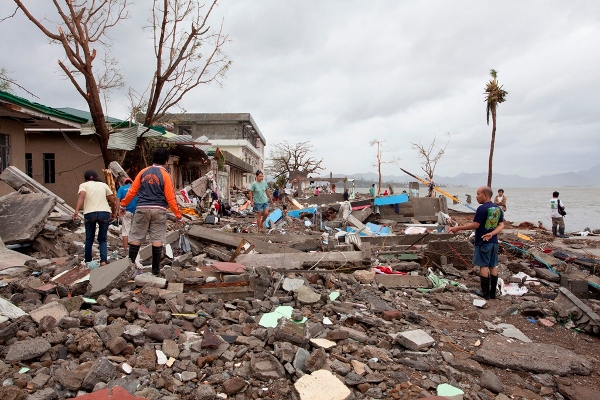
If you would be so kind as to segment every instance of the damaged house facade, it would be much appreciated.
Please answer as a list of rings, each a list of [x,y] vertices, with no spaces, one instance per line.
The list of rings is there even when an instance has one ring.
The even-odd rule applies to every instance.
[[[0,172],[10,166],[14,166],[70,204],[75,205],[77,197],[77,187],[83,180],[83,173],[89,169],[100,171],[104,166],[97,139],[93,131],[85,128],[87,118],[27,100],[7,92],[0,91]],[[3,182],[0,182],[0,196],[10,193],[15,190]]]
[[[250,113],[187,113],[180,116],[171,116],[166,118],[174,127],[174,132],[179,135],[189,135],[195,140],[204,136],[213,146],[206,152],[210,156],[214,156],[222,164],[229,167],[229,178],[231,186],[239,188],[248,188],[254,180],[254,173],[258,170],[264,170],[264,165],[266,140]]]

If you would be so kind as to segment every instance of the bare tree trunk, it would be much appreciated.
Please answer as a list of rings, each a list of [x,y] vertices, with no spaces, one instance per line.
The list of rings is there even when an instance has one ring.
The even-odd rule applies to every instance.
[[[492,115],[492,134],[491,139],[489,159],[488,172],[487,186],[491,188],[492,186],[493,163],[493,156],[495,143],[496,125],[496,109],[493,107],[491,111]]]

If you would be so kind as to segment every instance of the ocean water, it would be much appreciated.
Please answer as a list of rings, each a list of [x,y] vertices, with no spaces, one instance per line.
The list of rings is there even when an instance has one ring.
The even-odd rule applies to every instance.
[[[581,231],[587,227],[593,230],[600,229],[600,187],[536,188],[515,188],[505,187],[504,189],[507,200],[507,210],[505,214],[505,219],[516,224],[523,222],[530,222],[536,225],[540,220],[548,230],[551,226],[549,201],[552,197],[552,191],[557,190],[560,194],[559,198],[566,208],[565,225],[567,233]],[[457,197],[462,201],[466,203],[466,193],[471,195],[472,207],[477,208],[476,194],[477,188],[459,187],[443,187],[441,189]],[[453,205],[452,200],[448,199],[449,208],[460,211],[471,211],[460,204]],[[407,187],[394,187],[394,193],[400,193],[404,190],[408,191]],[[368,193],[369,188],[357,188],[357,193]],[[426,196],[427,188],[420,187],[420,196]]]

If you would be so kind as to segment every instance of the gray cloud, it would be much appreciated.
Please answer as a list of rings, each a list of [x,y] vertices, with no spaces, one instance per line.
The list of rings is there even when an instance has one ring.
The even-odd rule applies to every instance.
[[[265,0],[258,2],[231,0],[219,4],[211,26],[223,25],[231,40],[226,50],[233,63],[222,88],[212,85],[195,90],[179,105],[189,112],[251,112],[270,144],[283,140],[312,142],[328,171],[336,173],[372,172],[375,150],[368,144],[374,138],[386,140],[384,157],[399,157],[404,168],[417,173],[420,162],[410,142],[430,143],[435,134],[442,145],[451,136],[447,151],[436,171],[442,175],[486,171],[491,129],[486,123],[483,90],[491,68],[498,69],[500,82],[509,93],[507,101],[499,106],[494,171],[531,177],[565,171],[577,171],[597,165],[600,123],[596,109],[600,94],[600,78],[596,72],[600,57],[600,4],[594,1],[564,2],[508,2],[493,4],[471,1],[370,2],[331,0],[314,2]],[[56,60],[63,58],[59,47],[53,46],[21,15],[0,25],[0,35],[12,39],[2,41],[3,64],[20,83],[37,94],[44,105],[85,108],[85,103],[58,71]],[[111,53],[120,60],[127,84],[142,92],[151,80],[153,63],[150,33],[142,29],[149,15],[145,1],[132,5],[132,18],[113,30]],[[128,105],[124,92],[112,93],[108,114],[125,119]],[[34,8],[52,20],[52,5],[39,1]],[[384,165],[385,174],[398,174],[398,166]]]

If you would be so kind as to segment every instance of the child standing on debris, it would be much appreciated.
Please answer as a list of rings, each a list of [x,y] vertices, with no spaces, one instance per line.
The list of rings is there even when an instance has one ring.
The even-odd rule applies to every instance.
[[[167,218],[166,209],[168,205],[180,224],[184,220],[177,203],[171,177],[167,170],[169,157],[169,152],[166,148],[160,147],[154,150],[152,154],[153,165],[142,170],[136,177],[131,187],[125,197],[121,202],[121,207],[125,207],[138,195],[138,201],[135,213],[133,217],[129,240],[129,257],[134,264],[139,251],[141,243],[149,234],[152,245],[152,273],[158,276],[160,269],[160,263],[162,255],[162,246],[166,239],[166,224]]]
[[[269,201],[269,195],[267,192],[268,186],[264,179],[263,173],[258,169],[256,172],[256,180],[251,184],[249,195],[251,204],[253,207],[253,211],[257,213],[257,222],[258,232],[263,232],[263,225],[268,215]]]
[[[124,208],[120,208],[120,203],[126,196],[133,182],[131,178],[127,177],[123,179],[123,185],[117,191],[117,198],[120,200],[117,204],[118,213],[121,217],[121,236],[124,250],[128,252],[128,239],[134,214],[136,209],[138,197],[137,196],[133,198],[131,202]]]
[[[86,263],[92,261],[92,247],[96,230],[96,225],[98,225],[98,234],[97,238],[99,246],[100,256],[100,266],[106,265],[107,261],[107,235],[111,217],[116,216],[116,205],[115,197],[109,186],[105,183],[100,181],[97,173],[93,170],[89,170],[84,173],[85,182],[79,185],[77,204],[73,215],[73,219],[79,219],[79,210],[83,207],[85,230],[86,237],[85,246],[84,259]]]
[[[452,233],[464,230],[475,230],[475,237],[473,261],[474,265],[480,267],[480,278],[482,297],[486,299],[496,299],[496,290],[498,282],[498,240],[497,235],[501,232],[504,227],[504,217],[503,212],[500,207],[491,201],[493,191],[488,187],[481,187],[477,190],[476,199],[480,205],[477,210],[473,221],[469,224],[461,226],[456,226],[449,228],[449,232]]]

